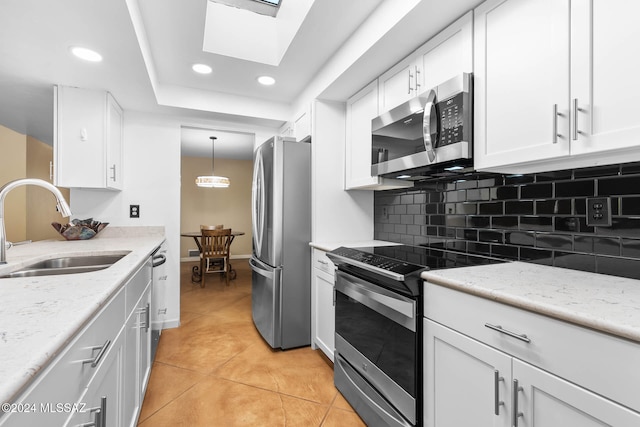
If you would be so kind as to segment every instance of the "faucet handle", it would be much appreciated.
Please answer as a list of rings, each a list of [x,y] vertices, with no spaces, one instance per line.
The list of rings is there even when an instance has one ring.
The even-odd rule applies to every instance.
[[[6,249],[10,249],[13,245],[13,243],[9,241],[6,241],[5,243],[5,247]]]

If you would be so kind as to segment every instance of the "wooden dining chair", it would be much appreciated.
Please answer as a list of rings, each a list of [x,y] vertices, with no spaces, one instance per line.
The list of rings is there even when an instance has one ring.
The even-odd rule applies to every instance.
[[[222,229],[225,227],[221,224],[217,224],[219,225],[201,225],[200,228],[202,230],[215,230]]]
[[[231,229],[201,229],[201,241],[202,251],[200,255],[201,287],[205,287],[205,278],[208,273],[217,273],[224,274],[227,286],[229,285],[230,265],[229,261],[230,249],[232,238],[231,233]]]

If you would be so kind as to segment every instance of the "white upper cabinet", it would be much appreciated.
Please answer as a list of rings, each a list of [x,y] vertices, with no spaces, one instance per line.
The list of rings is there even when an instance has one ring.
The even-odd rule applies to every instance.
[[[468,12],[418,49],[409,56],[379,77],[379,88],[378,111],[381,114],[431,88],[461,73],[473,71],[473,12]]]
[[[473,72],[473,12],[469,12],[420,47],[409,56],[397,64],[353,96],[347,102],[347,115],[345,189],[350,190],[355,189],[380,190],[413,187],[413,182],[371,176],[372,151],[371,136],[371,123],[374,118],[444,81],[464,72]]]
[[[570,70],[569,55],[570,32],[569,23],[569,0],[491,0],[484,3],[476,10],[475,27],[474,120],[474,162],[477,169],[529,160],[547,159],[569,154],[568,99]]]
[[[371,176],[371,121],[377,114],[377,81],[374,81],[347,101],[346,124],[346,148],[345,159],[346,163],[345,174],[345,190],[377,184],[377,178]]]
[[[418,75],[418,81],[421,86],[418,91],[419,92],[432,88],[460,74],[473,72],[473,12],[470,11],[426,43],[416,51],[418,69],[422,71]]]
[[[111,94],[104,91],[83,89],[64,86],[54,86],[54,184],[62,187],[95,188],[121,190],[123,182],[122,173],[123,111]]]
[[[513,173],[547,171],[639,160],[640,115],[633,111],[640,101],[640,83],[631,77],[640,64],[640,59],[630,54],[628,47],[640,43],[640,28],[632,21],[640,11],[640,3],[629,0],[604,1],[534,0],[488,0],[475,10],[474,49],[475,58],[474,90],[475,97],[474,158],[476,169]]]
[[[640,27],[636,19],[640,14],[640,2],[632,0],[590,0],[592,1],[572,1],[572,82],[571,90],[572,116],[572,154],[590,153],[632,147],[636,147],[634,160],[637,160],[640,146],[640,115],[637,110],[640,103],[640,80],[634,76],[640,68],[640,56],[632,53],[640,43]]]
[[[371,176],[372,150],[372,134],[371,127],[372,119],[376,117],[378,113],[377,103],[378,99],[378,81],[376,80],[365,87],[347,101],[346,121],[345,190],[360,189],[383,189],[411,187],[414,183],[404,181]]]
[[[417,95],[420,88],[416,86],[416,74],[420,72],[417,65],[416,60],[412,55],[401,61],[379,77],[379,93],[378,104],[376,112],[379,110],[381,113],[389,110],[399,105]]]

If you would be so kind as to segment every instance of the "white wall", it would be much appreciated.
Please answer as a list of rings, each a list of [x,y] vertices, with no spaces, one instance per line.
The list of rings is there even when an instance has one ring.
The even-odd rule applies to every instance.
[[[357,241],[365,241],[372,240],[374,236],[373,199],[374,191],[344,191],[345,148],[346,128],[346,103],[316,100],[313,104],[312,169],[312,241],[317,243]]]
[[[71,206],[75,217],[82,218],[93,217],[103,222],[109,222],[111,226],[164,226],[168,249],[167,277],[167,302],[166,327],[178,327],[180,318],[180,268],[179,264],[180,190],[180,125],[163,117],[130,112],[124,112],[124,138],[123,157],[124,191],[72,189]],[[140,204],[140,219],[129,219],[129,204]]]
[[[188,122],[177,116],[164,116],[128,111],[124,112],[124,145],[123,149],[124,165],[124,189],[120,191],[71,189],[71,206],[75,218],[87,218],[92,217],[102,222],[109,222],[111,226],[164,226],[168,246],[167,281],[166,302],[167,310],[165,327],[178,327],[180,320],[180,250],[181,126],[187,126],[252,132],[256,134],[256,143],[259,144],[275,134],[275,129],[252,127],[242,127],[219,122]],[[129,218],[129,204],[140,205],[140,219]]]

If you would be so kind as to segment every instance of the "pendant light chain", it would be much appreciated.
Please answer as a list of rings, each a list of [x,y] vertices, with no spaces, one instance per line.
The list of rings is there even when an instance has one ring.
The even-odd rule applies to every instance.
[[[230,186],[230,181],[227,177],[217,176],[214,174],[215,148],[215,141],[218,137],[212,136],[210,138],[212,141],[212,168],[211,175],[207,176],[198,176],[195,181],[197,186],[200,187],[213,188],[211,187],[220,188],[226,188]]]
[[[215,140],[218,138],[214,136],[209,137],[212,141],[212,171],[211,175],[213,176],[215,175],[214,171],[214,167],[215,149]]]

